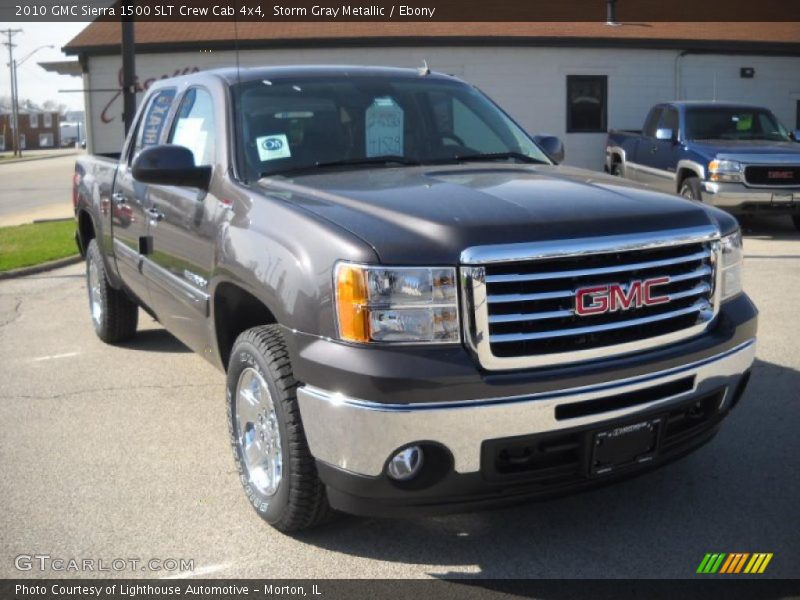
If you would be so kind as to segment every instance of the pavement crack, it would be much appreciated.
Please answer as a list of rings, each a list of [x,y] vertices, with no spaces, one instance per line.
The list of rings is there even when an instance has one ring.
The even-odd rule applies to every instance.
[[[5,327],[11,324],[17,320],[21,314],[21,307],[23,302],[22,298],[17,297],[14,301],[14,305],[10,312],[10,315],[2,321],[0,321],[0,328]]]
[[[85,394],[89,394],[107,392],[117,392],[143,390],[164,390],[209,388],[221,386],[223,384],[210,383],[206,384],[189,384],[167,385],[147,385],[89,388],[71,391],[57,394],[43,395],[16,394],[0,396],[0,400],[28,399],[39,400],[47,400],[58,399]]]

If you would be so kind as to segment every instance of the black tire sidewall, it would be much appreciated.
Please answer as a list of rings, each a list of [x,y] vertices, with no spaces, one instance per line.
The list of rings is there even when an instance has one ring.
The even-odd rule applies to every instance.
[[[286,415],[284,405],[286,398],[273,382],[275,378],[266,359],[255,345],[248,340],[242,340],[235,345],[232,351],[227,376],[227,406],[229,433],[239,478],[248,499],[255,510],[269,523],[276,523],[281,519],[289,504],[292,474],[291,469],[291,462],[288,449],[290,442],[286,425]],[[282,478],[276,493],[270,497],[261,493],[250,483],[247,469],[242,452],[236,420],[236,390],[240,375],[248,367],[254,368],[266,382],[275,407],[281,439],[282,467]]]
[[[699,180],[695,177],[691,177],[684,180],[678,193],[683,197],[697,202],[702,202],[702,195],[700,189],[700,185]],[[692,195],[692,199],[684,196],[683,191],[688,188]]]

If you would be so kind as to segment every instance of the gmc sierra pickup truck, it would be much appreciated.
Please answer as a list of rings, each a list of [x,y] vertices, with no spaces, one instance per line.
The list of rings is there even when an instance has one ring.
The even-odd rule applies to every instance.
[[[289,532],[321,523],[334,509],[361,515],[417,515],[464,510],[575,491],[634,475],[682,456],[709,440],[743,393],[755,355],[757,311],[741,287],[742,239],[735,219],[721,210],[596,173],[556,164],[563,150],[556,137],[531,138],[479,90],[457,79],[423,70],[353,67],[288,67],[209,71],[157,82],[145,97],[118,161],[95,157],[79,158],[74,183],[78,244],[86,256],[89,305],[94,329],[104,342],[121,343],[135,334],[139,307],[227,375],[227,405],[231,445],[243,488],[256,511],[275,528]]]
[[[658,104],[650,110],[642,131],[610,131],[606,146],[606,171],[724,209],[734,214],[765,214],[790,215],[796,228],[800,231],[800,143],[800,130],[788,132],[769,109],[755,106],[728,103],[687,101]]]

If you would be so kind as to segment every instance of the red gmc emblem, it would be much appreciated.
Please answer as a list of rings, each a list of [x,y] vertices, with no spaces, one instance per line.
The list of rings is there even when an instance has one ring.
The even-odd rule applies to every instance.
[[[793,179],[794,175],[793,171],[789,170],[783,171],[768,171],[766,176],[770,179],[782,179],[780,180],[789,179]]]
[[[581,288],[575,291],[575,313],[580,316],[586,316],[621,311],[669,302],[669,295],[654,295],[653,288],[669,283],[670,277],[662,277],[644,280],[635,280],[626,286],[622,284],[614,284]]]

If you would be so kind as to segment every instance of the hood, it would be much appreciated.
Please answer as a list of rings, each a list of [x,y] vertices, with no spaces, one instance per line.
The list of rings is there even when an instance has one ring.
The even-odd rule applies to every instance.
[[[458,264],[461,251],[471,246],[579,238],[666,230],[716,224],[726,231],[736,226],[718,221],[727,217],[717,211],[704,208],[691,201],[646,189],[616,177],[563,166],[534,166],[461,165],[442,167],[412,167],[359,169],[303,175],[292,179],[280,177],[260,180],[257,185],[261,192],[293,203],[352,232],[371,245],[384,264]]]
[[[794,142],[775,142],[759,140],[745,140],[741,141],[727,140],[705,140],[701,142],[691,142],[691,148],[705,156],[710,160],[714,158],[733,160],[754,164],[800,164],[800,143]]]

